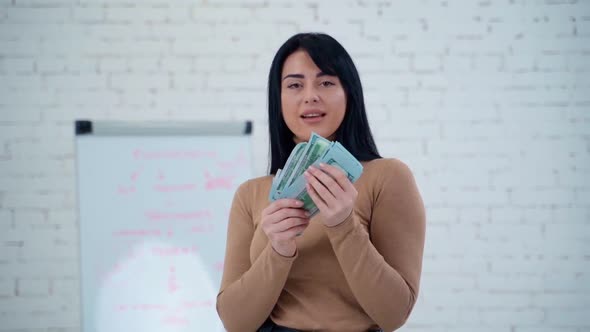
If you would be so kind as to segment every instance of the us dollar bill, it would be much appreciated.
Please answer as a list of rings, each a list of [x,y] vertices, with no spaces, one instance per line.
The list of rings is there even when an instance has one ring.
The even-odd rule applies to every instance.
[[[268,195],[271,201],[283,198],[294,198],[300,200],[304,203],[303,208],[309,212],[312,217],[319,212],[319,210],[307,192],[306,185],[306,180],[302,174],[312,165],[318,167],[320,163],[328,164],[341,169],[351,182],[356,182],[362,173],[363,168],[360,162],[347,150],[338,142],[331,142],[322,138],[322,140],[315,138],[314,143],[320,142],[322,148],[310,149],[311,145],[308,143],[303,153],[298,157],[299,161],[295,167],[290,173],[293,181],[286,181],[285,185],[280,192],[271,188],[271,193]],[[312,138],[316,136],[322,137],[312,132]],[[281,172],[283,181],[285,172]],[[288,169],[286,164],[284,169]]]
[[[301,142],[296,145],[290,155],[283,169],[285,169],[275,176],[276,181],[276,185],[273,191],[273,195],[280,193],[287,186],[287,182],[291,175],[295,170],[295,166],[304,154],[308,145],[308,142]]]
[[[289,186],[299,177],[303,174],[312,163],[320,158],[328,151],[332,144],[330,141],[320,136],[313,131],[304,151],[298,161],[293,170],[289,175],[289,179],[286,181],[286,185]]]

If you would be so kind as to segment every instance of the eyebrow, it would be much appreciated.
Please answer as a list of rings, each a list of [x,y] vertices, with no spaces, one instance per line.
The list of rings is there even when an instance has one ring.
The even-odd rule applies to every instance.
[[[302,74],[288,74],[281,80],[284,80],[290,77],[294,78],[298,78],[303,79],[305,76]],[[316,76],[317,79],[317,77],[328,76],[332,76],[328,74],[323,72],[319,72]]]

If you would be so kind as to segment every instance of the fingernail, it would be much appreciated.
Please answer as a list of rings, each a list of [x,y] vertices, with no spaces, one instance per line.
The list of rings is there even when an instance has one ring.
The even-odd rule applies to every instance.
[[[310,212],[305,212],[305,214],[308,218],[311,214]]]
[[[327,165],[324,163],[320,163],[320,165],[319,163],[320,167],[324,167]]]
[[[303,204],[303,202],[301,201],[295,201],[295,204],[298,206],[302,206]]]

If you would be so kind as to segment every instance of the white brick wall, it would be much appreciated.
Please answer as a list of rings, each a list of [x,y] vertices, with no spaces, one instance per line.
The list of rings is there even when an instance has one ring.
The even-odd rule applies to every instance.
[[[267,158],[265,81],[273,54],[282,42],[296,32],[317,30],[330,33],[344,44],[356,61],[365,87],[369,116],[382,154],[404,160],[413,169],[427,205],[428,225],[422,289],[417,307],[403,331],[590,332],[590,2],[585,0],[446,1],[246,1],[82,0],[0,0],[0,331],[38,332],[79,331],[79,288],[75,174],[72,120],[79,118],[137,120],[253,120],[257,176],[265,173]]]

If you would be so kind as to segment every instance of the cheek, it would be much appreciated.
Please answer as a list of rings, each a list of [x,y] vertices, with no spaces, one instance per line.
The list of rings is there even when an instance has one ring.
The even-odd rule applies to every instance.
[[[281,104],[282,114],[285,121],[288,127],[293,130],[292,126],[296,124],[297,119],[298,121],[296,102],[293,97],[286,94],[281,94]]]
[[[346,107],[347,103],[345,94],[343,92],[333,96],[333,100],[332,100],[331,104],[334,105],[334,109],[332,110],[339,118],[343,118],[346,111]]]
[[[295,112],[296,111],[295,107],[297,103],[297,97],[291,92],[287,91],[281,93],[281,106],[282,104],[284,110]]]
[[[292,118],[295,113],[293,106],[294,105],[287,100],[283,100],[282,102],[281,100],[281,111],[283,114],[283,118],[287,121]]]

